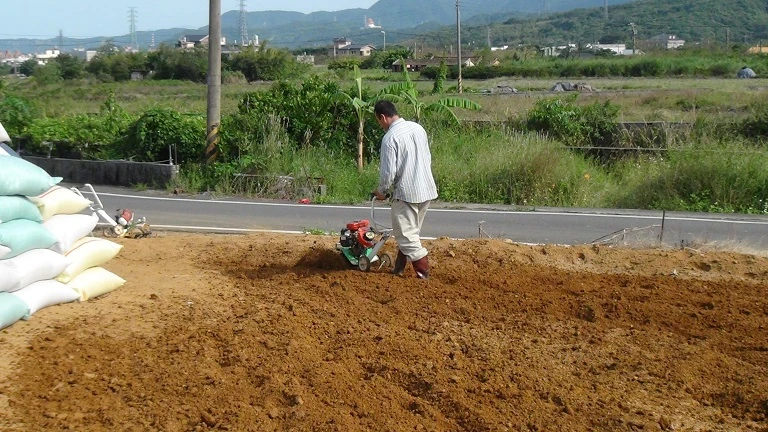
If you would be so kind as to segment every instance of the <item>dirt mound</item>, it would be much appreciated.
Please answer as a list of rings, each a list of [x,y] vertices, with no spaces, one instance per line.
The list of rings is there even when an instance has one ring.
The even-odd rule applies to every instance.
[[[381,271],[362,272],[352,269],[334,248],[335,238],[304,235],[267,235],[249,236],[162,234],[154,238],[120,241],[126,248],[107,267],[129,281],[123,288],[92,302],[48,308],[0,333],[0,430],[152,431],[259,430],[464,430],[469,431],[768,430],[768,259],[749,255],[678,250],[637,250],[589,247],[522,246],[495,240],[438,240],[428,243],[433,269],[430,281],[417,280],[410,269],[403,279]]]

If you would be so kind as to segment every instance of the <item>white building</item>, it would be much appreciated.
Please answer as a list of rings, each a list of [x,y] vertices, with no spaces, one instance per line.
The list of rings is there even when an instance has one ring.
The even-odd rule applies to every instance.
[[[35,58],[37,59],[39,65],[45,65],[51,60],[57,58],[60,54],[60,50],[57,48],[53,49],[50,49],[41,54],[35,54]]]
[[[364,17],[364,22],[363,29],[380,29],[383,27],[380,25],[376,25],[373,19],[372,18]]]
[[[608,50],[612,51],[616,54],[621,55],[627,51],[626,44],[623,43],[619,44],[602,44],[598,42],[594,44],[587,44],[586,47],[595,51]]]
[[[35,57],[30,55],[24,54],[18,51],[12,52],[8,50],[4,52],[0,52],[0,63],[12,65],[18,65]]]
[[[655,45],[660,46],[665,49],[674,49],[682,47],[685,43],[685,40],[676,38],[676,35],[668,34],[662,34],[654,37],[650,39],[650,42]]]
[[[177,48],[190,49],[197,47],[208,46],[209,42],[209,35],[183,35],[176,44]],[[226,38],[222,36],[220,43],[221,47],[226,45]]]
[[[547,47],[541,48],[542,55],[547,56],[556,57],[560,55],[564,51],[569,50],[572,52],[577,50],[577,45],[572,43],[568,43],[570,44],[557,46]]]
[[[87,62],[91,61],[98,53],[96,50],[88,50],[84,48],[77,48],[73,50],[72,55],[78,58]]]

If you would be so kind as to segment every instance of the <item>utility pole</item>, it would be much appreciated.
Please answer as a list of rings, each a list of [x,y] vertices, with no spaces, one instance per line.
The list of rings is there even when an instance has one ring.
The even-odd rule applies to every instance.
[[[456,0],[456,6],[457,28],[457,48],[458,80],[457,85],[458,93],[461,94],[463,93],[462,82],[462,66],[461,43],[461,31],[460,8],[460,0]]]
[[[241,46],[249,45],[249,40],[247,27],[247,23],[246,0],[240,0],[239,23],[239,30],[241,41]]]
[[[386,51],[386,31],[382,30],[381,31],[382,35],[383,33],[383,51]]]
[[[131,40],[131,44],[132,48],[138,50],[138,42],[136,33],[137,7],[129,7],[129,29]]]
[[[490,27],[488,27],[487,30],[487,45],[490,49],[491,45],[491,36]]]
[[[207,135],[205,157],[206,164],[212,163],[218,155],[219,150],[218,146],[220,138],[219,132],[221,113],[221,0],[209,0],[209,39],[208,48],[209,52],[208,71],[207,122]]]
[[[63,52],[63,30],[60,29],[59,31],[58,42],[58,47],[61,53],[62,50]]]
[[[608,0],[604,0],[604,18],[607,22],[608,18]]]
[[[637,31],[635,27],[635,24],[633,22],[628,24],[630,25],[632,29],[632,48],[633,46],[632,54],[633,56],[637,54],[636,45],[636,39]]]

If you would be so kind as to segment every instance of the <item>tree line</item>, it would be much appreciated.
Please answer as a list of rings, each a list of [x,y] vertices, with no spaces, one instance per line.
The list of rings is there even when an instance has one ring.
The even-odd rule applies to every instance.
[[[161,45],[156,51],[142,52],[125,52],[118,49],[113,44],[107,43],[98,50],[96,56],[89,61],[67,53],[61,54],[44,65],[39,65],[36,59],[27,60],[19,66],[18,72],[27,76],[34,76],[38,82],[45,83],[92,77],[104,82],[123,81],[130,80],[134,71],[145,77],[164,80],[185,80],[202,83],[206,81],[208,68],[208,48],[197,48],[189,50],[177,49],[167,45]],[[307,72],[311,66],[298,62],[289,51],[270,47],[263,43],[259,48],[248,48],[238,53],[222,58],[223,74],[251,81],[288,79],[300,76]]]

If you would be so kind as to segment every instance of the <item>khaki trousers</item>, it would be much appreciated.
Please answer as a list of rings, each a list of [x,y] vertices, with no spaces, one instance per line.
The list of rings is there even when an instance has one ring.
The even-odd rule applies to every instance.
[[[392,201],[391,212],[393,234],[397,242],[399,250],[412,261],[416,261],[426,256],[428,253],[427,249],[422,246],[420,238],[420,231],[426,214],[429,207],[430,201],[417,204],[409,203],[399,200]]]

